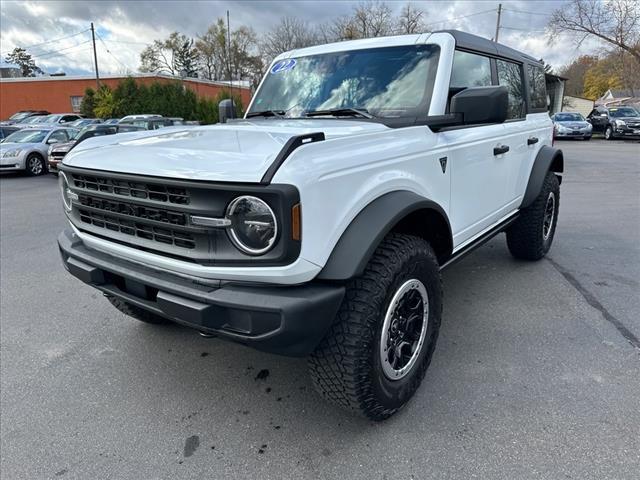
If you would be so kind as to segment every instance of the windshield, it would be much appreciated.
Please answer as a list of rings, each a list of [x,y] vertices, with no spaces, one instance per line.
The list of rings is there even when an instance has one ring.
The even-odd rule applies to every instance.
[[[37,123],[45,123],[49,124],[56,123],[60,119],[60,115],[47,115],[49,116],[42,117],[39,119]]]
[[[24,124],[31,124],[41,122],[47,116],[37,115],[35,116],[31,116],[24,119],[19,122],[19,123]]]
[[[633,108],[627,107],[625,108],[620,108],[612,109],[614,108],[609,109],[609,113],[611,117],[634,117],[639,116],[639,113]]]
[[[578,113],[557,113],[554,117],[555,121],[563,122],[566,121],[585,121],[584,117],[580,114]]]
[[[11,134],[5,139],[5,143],[9,143],[13,142],[18,143],[42,143],[50,130],[24,129]]]
[[[18,112],[8,118],[11,120],[20,120],[25,118],[31,115],[31,112]]]
[[[354,108],[378,117],[397,117],[416,116],[420,110],[426,114],[429,104],[439,56],[439,47],[435,45],[411,45],[404,46],[337,52],[282,60],[273,64],[257,94],[248,114],[265,111],[278,111],[286,117],[300,117],[309,112],[321,110]]]

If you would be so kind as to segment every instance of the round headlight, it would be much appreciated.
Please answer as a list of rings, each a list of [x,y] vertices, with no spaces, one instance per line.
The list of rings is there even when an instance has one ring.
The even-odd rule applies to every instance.
[[[230,237],[235,246],[245,253],[252,255],[262,255],[271,249],[275,243],[278,231],[277,220],[271,208],[261,199],[251,196],[240,196],[232,201],[228,206],[226,216],[231,222],[229,229]]]
[[[71,191],[69,187],[67,178],[64,172],[59,172],[58,179],[61,191],[62,197],[63,202],[66,210],[71,212],[72,206]]]

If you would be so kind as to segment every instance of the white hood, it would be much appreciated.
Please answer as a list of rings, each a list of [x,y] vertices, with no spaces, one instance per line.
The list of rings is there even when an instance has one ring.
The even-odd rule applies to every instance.
[[[324,132],[327,139],[345,135],[354,135],[386,130],[386,126],[379,123],[331,119],[288,120],[284,119],[261,119],[240,121],[226,124],[201,127],[176,127],[148,132],[139,132],[96,137],[81,143],[64,158],[64,165],[116,172],[187,179],[236,182],[259,182],[288,139],[305,133]]]

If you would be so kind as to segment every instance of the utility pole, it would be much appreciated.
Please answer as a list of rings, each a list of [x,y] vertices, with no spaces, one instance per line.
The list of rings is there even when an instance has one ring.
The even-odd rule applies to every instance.
[[[232,82],[231,59],[231,52],[230,29],[230,14],[228,9],[227,11],[227,32],[228,54],[228,61],[229,81],[229,85],[230,95],[232,95]]]
[[[502,8],[502,4],[500,3],[498,7],[498,14],[497,19],[495,36],[494,41],[497,42],[498,42],[499,33],[500,27],[501,14]]]
[[[100,83],[98,67],[97,56],[95,38],[94,24],[91,21],[91,30],[93,46],[94,61],[95,67],[96,81],[97,87],[99,90],[100,86]]]

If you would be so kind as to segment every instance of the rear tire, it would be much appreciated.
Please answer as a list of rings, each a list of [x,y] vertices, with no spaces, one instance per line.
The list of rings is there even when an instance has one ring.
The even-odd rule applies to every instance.
[[[46,173],[46,168],[44,160],[41,156],[36,153],[30,153],[25,162],[26,166],[25,167],[26,174],[30,176],[38,176]]]
[[[442,287],[438,262],[430,245],[422,239],[410,235],[391,234],[383,240],[366,267],[363,275],[350,281],[342,304],[333,324],[308,361],[309,370],[316,390],[327,400],[376,421],[384,420],[394,414],[410,400],[422,382],[435,348],[442,316]]]
[[[540,193],[531,205],[521,210],[519,218],[506,230],[507,244],[510,252],[514,257],[519,259],[535,261],[544,257],[550,248],[554,237],[559,209],[560,193],[558,177],[550,170],[546,176]]]
[[[107,297],[110,303],[121,312],[133,318],[145,323],[152,324],[167,324],[171,322],[163,317],[162,317],[143,309],[123,300],[113,297]]]

